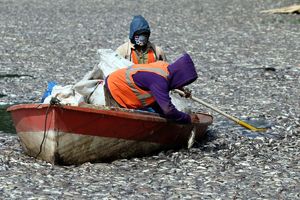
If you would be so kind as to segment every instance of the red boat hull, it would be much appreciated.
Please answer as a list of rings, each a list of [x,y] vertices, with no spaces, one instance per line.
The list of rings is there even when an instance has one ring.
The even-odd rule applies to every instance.
[[[100,108],[92,108],[68,106],[50,106],[46,104],[23,104],[13,106],[8,109],[11,113],[15,127],[26,153],[32,156],[39,154],[38,158],[42,159],[55,164],[79,164],[85,162],[109,161],[120,158],[127,158],[146,155],[162,149],[178,148],[187,146],[187,142],[191,135],[193,129],[197,126],[196,138],[201,137],[207,128],[212,122],[212,116],[205,114],[201,114],[200,124],[196,124],[183,125],[170,122],[163,118],[155,114],[148,114],[119,109],[117,110],[111,110]]]

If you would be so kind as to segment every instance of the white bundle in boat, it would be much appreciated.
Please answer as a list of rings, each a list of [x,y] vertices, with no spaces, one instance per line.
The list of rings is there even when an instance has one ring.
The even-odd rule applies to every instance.
[[[119,69],[128,67],[134,65],[134,63],[122,57],[114,51],[110,49],[98,49],[98,51],[97,52],[100,58],[100,61],[98,65],[98,68],[102,71],[103,75],[103,79],[104,79],[110,74],[115,71]]]
[[[91,104],[98,105],[105,105],[104,88],[104,79],[111,73],[119,69],[128,67],[133,65],[133,63],[125,59],[120,56],[114,51],[110,49],[99,49],[97,52],[99,56],[99,64],[97,65],[83,77],[84,78],[74,85],[73,89],[77,92],[85,97],[87,102]]]
[[[59,100],[62,105],[68,105],[77,106],[82,102],[84,102],[84,100],[83,96],[72,89],[73,86],[71,85],[62,86],[60,85],[55,85],[52,89],[51,94],[44,99],[43,103],[48,104],[50,103],[51,99],[55,97],[56,98]]]

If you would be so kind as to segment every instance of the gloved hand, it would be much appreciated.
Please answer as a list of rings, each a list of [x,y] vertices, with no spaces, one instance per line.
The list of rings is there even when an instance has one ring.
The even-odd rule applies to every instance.
[[[192,124],[193,123],[199,123],[199,119],[197,115],[198,114],[190,114]]]
[[[182,91],[186,94],[182,95],[180,94],[181,97],[189,98],[191,96],[191,92],[192,92],[190,89],[186,88],[182,88],[184,87],[178,89]]]

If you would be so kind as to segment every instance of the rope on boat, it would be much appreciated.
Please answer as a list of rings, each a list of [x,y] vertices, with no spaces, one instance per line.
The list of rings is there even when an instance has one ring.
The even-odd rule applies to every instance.
[[[93,94],[99,85],[99,84],[103,82],[104,81],[98,81],[96,85],[95,86],[95,87],[91,93],[87,96],[86,101],[88,103],[90,103],[90,98]]]
[[[36,159],[39,156],[42,151],[42,147],[45,141],[46,135],[46,128],[48,115],[50,107],[55,106],[53,105],[57,105],[62,106],[62,104],[61,104],[59,99],[56,97],[52,97],[50,101],[49,106],[47,108],[45,117],[44,128],[43,138],[41,143],[40,145],[40,149],[38,153],[35,157]]]

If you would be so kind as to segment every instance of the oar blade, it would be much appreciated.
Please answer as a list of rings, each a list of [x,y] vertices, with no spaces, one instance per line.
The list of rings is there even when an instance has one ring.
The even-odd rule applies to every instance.
[[[237,122],[237,123],[242,126],[252,131],[260,132],[264,132],[267,131],[267,128],[256,127],[244,121],[240,120]]]

